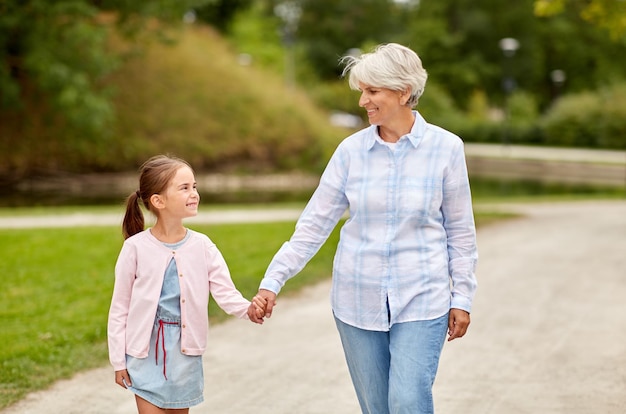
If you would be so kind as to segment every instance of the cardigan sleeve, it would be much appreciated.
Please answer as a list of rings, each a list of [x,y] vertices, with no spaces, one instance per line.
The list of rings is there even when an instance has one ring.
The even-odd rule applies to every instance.
[[[221,309],[227,313],[243,319],[248,319],[247,310],[250,304],[237,289],[232,281],[229,269],[219,249],[214,244],[207,249],[209,285],[209,291]]]
[[[126,344],[126,327],[130,304],[132,287],[134,283],[136,270],[136,250],[128,243],[124,243],[115,266],[115,280],[111,304],[109,312],[107,329],[108,337],[109,358],[112,365],[116,371],[121,370],[126,368],[125,354]]]

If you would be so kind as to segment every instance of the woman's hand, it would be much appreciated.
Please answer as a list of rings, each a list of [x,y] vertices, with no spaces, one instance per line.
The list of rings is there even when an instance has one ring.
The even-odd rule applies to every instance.
[[[115,383],[126,389],[128,385],[129,386],[132,386],[131,380],[127,370],[125,369],[123,370],[115,371]]]
[[[451,308],[449,313],[448,332],[448,341],[463,337],[467,331],[468,327],[470,323],[470,314],[463,310],[455,308]]]

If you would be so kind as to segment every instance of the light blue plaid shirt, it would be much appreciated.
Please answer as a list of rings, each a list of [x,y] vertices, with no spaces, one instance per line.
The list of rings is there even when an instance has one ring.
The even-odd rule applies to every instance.
[[[404,136],[393,146],[387,145],[378,135],[376,126],[371,126],[348,137],[340,144],[330,160],[314,193],[298,221],[292,238],[283,244],[270,263],[260,287],[278,293],[287,280],[297,274],[318,251],[348,208],[350,216],[342,227],[334,261],[331,303],[335,316],[347,324],[367,330],[386,331],[395,323],[432,319],[444,315],[451,308],[459,308],[469,312],[477,285],[475,275],[477,256],[475,229],[470,190],[462,141],[455,135],[427,122],[414,110],[416,120],[410,133]]]

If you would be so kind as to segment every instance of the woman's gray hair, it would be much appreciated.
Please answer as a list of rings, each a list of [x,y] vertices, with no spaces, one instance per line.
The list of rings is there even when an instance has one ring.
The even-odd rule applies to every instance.
[[[394,43],[378,45],[373,52],[363,54],[359,57],[348,55],[341,58],[340,62],[345,65],[342,75],[344,78],[349,72],[349,87],[354,90],[360,90],[359,83],[363,83],[371,86],[385,88],[397,91],[404,91],[410,88],[411,94],[406,105],[412,108],[416,106],[420,97],[423,93],[428,75],[422,64],[421,60],[415,52],[404,46]]]

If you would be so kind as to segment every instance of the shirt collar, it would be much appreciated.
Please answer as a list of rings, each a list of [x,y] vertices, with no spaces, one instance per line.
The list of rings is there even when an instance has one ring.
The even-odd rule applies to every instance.
[[[406,135],[405,135],[410,142],[413,147],[416,148],[421,140],[425,132],[426,128],[426,122],[424,118],[414,109],[413,113],[415,120],[410,132]],[[378,134],[378,130],[376,125],[371,125],[369,128],[369,132],[367,135],[366,147],[369,151],[377,141],[383,141]]]

